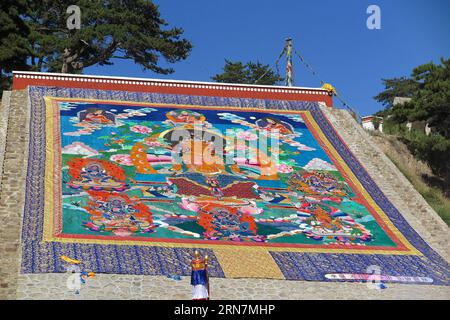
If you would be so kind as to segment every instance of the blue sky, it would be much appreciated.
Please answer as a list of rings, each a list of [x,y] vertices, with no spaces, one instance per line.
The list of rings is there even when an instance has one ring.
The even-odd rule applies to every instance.
[[[383,89],[381,79],[409,75],[413,67],[431,61],[438,62],[440,57],[450,58],[450,0],[371,0],[345,0],[338,1],[326,0],[316,1],[286,0],[271,1],[267,0],[197,0],[193,1],[179,0],[159,0],[154,2],[159,5],[162,17],[172,26],[182,27],[185,31],[185,37],[193,43],[193,50],[187,60],[172,65],[176,72],[165,76],[146,71],[131,61],[117,60],[113,66],[95,66],[85,69],[84,73],[91,74],[204,81],[211,81],[210,77],[221,71],[225,58],[243,61],[259,61],[270,65],[274,63],[284,44],[284,39],[288,36],[293,38],[294,46],[316,70],[324,81],[333,84],[348,103],[362,115],[371,114],[383,107],[372,98]],[[295,86],[319,87],[321,83],[294,57]],[[366,26],[367,15],[366,10],[371,3],[381,7],[381,30],[369,30]],[[284,62],[280,62],[280,71],[284,71]]]

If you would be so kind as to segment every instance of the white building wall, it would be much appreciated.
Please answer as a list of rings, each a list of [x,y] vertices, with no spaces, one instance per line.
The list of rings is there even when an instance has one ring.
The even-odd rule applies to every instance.
[[[375,131],[374,125],[372,121],[366,121],[368,122],[363,122],[362,125],[364,129],[373,131],[374,129]]]

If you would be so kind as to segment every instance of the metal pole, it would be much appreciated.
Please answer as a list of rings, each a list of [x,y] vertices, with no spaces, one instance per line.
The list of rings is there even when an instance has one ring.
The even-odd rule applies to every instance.
[[[209,277],[208,266],[209,258],[207,254],[206,254],[204,258],[205,262],[205,270],[207,282],[207,288],[208,296],[207,300],[209,300],[211,299],[210,288]]]

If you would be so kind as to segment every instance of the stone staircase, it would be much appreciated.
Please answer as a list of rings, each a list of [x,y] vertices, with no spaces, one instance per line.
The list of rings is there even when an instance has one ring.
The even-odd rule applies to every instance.
[[[6,138],[7,130],[8,126],[9,110],[11,95],[11,91],[3,91],[2,99],[0,106],[0,184],[2,180],[4,154],[5,156]],[[1,189],[1,183],[0,186]]]
[[[449,262],[450,252],[450,248],[448,244],[450,241],[450,234],[448,226],[428,204],[407,179],[390,160],[377,145],[375,141],[352,117],[348,111],[341,109],[322,108],[327,117],[352,152],[363,165],[366,170],[387,197],[402,214],[411,226],[420,234],[423,239],[445,259]]]
[[[20,246],[21,220],[23,207],[26,166],[26,160],[28,141],[28,118],[27,95],[26,91],[3,92],[2,103],[0,109],[0,299],[15,299],[17,288],[17,279],[20,263]]]

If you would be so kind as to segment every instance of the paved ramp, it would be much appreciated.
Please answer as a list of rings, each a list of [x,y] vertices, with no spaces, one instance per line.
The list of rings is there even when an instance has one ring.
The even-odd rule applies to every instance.
[[[9,120],[2,119],[4,153],[0,201],[2,256],[0,267],[2,276],[0,291],[4,297],[12,299],[55,298],[73,299],[90,298],[169,298],[166,288],[170,287],[170,299],[189,299],[189,262],[195,247],[211,256],[212,298],[298,299],[311,298],[448,298],[449,231],[447,226],[346,111],[329,108],[314,102],[215,97],[189,97],[184,95],[66,88],[29,87],[27,91],[13,91],[9,100],[5,98],[1,111]],[[280,203],[256,201],[267,212],[252,215],[257,227],[255,233],[243,234],[237,243],[226,239],[189,238],[189,234],[201,230],[188,220],[181,225],[178,217],[167,217],[168,212],[177,213],[181,205],[170,207],[167,199],[153,193],[137,194],[152,212],[155,221],[160,213],[188,236],[178,239],[171,234],[158,238],[158,229],[154,234],[134,236],[103,233],[74,227],[78,220],[71,215],[87,206],[83,200],[88,194],[85,188],[76,200],[64,206],[64,199],[80,191],[74,188],[61,190],[53,187],[69,182],[71,178],[58,163],[64,155],[54,144],[62,142],[62,148],[84,139],[73,139],[57,116],[67,113],[72,122],[77,120],[69,109],[78,110],[80,103],[87,103],[89,108],[102,105],[114,110],[125,123],[135,110],[167,108],[178,111],[177,106],[208,116],[212,125],[225,125],[238,122],[241,127],[257,126],[259,118],[275,117],[285,127],[303,128],[302,134],[287,143],[289,152],[293,152],[292,145],[303,149],[300,154],[308,154],[307,147],[324,150],[330,165],[335,166],[349,190],[346,196],[315,194],[309,189],[301,189],[300,194],[308,197],[315,211],[319,207],[331,216],[329,221],[341,224],[340,216],[368,231],[368,237],[345,234],[343,229],[339,236],[315,237],[306,227],[311,220],[304,220],[302,233],[285,236],[272,230],[294,230],[288,218],[299,210],[285,195],[293,191],[288,172],[274,180],[268,180],[243,177],[264,187],[267,200],[269,191],[285,197]],[[74,295],[66,286],[67,277],[61,255],[81,260],[83,269],[99,274],[93,279],[89,279],[79,295]],[[382,276],[392,276],[387,282],[388,290],[371,290],[357,275],[367,274],[369,266],[376,266]],[[164,181],[154,176],[136,176],[125,183],[134,187],[132,194]],[[349,209],[353,203],[374,219],[363,219]],[[253,241],[260,230],[267,230],[263,243]],[[329,278],[328,274],[351,274],[354,278]],[[189,181],[203,182],[188,172],[181,175]],[[270,216],[285,212],[275,225]],[[182,202],[185,211],[195,207],[195,203]],[[130,176],[130,167],[116,162]],[[218,121],[213,114],[230,113]],[[149,121],[157,121],[156,117],[146,119],[145,127],[151,127]],[[181,282],[166,277],[174,275],[182,276]],[[197,220],[195,211],[185,215]],[[206,196],[197,196],[197,202]],[[235,184],[242,180],[235,178]]]

